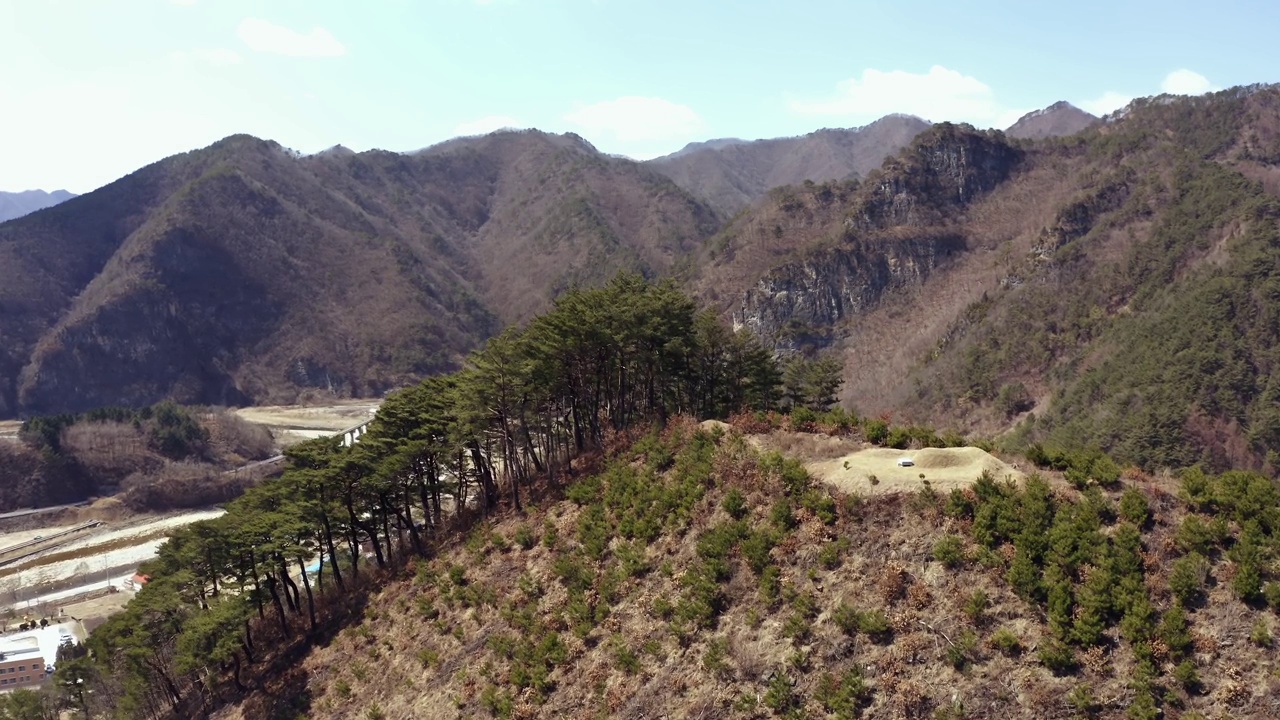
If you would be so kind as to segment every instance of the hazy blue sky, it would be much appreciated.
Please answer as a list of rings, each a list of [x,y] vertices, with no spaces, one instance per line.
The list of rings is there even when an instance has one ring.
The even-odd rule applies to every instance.
[[[244,131],[308,153],[339,143],[353,149],[413,150],[450,137],[512,126],[578,132],[604,151],[644,158],[675,151],[691,140],[728,136],[751,138],[801,134],[818,128],[859,126],[892,111],[1004,128],[1022,113],[1064,98],[1097,114],[1115,110],[1133,97],[1168,92],[1193,94],[1239,84],[1280,81],[1280,4],[1271,0],[1199,2],[962,2],[955,0],[868,2],[817,0],[699,2],[692,0],[278,0],[0,0],[0,190],[61,187],[84,193],[159,158]]]

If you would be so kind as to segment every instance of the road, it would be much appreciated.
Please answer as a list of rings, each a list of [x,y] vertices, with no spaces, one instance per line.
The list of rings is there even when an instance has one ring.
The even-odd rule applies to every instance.
[[[0,521],[8,519],[17,518],[40,513],[54,512],[60,510],[79,507],[85,507],[91,504],[87,501],[64,505],[35,508],[21,510],[4,513],[0,513]]]

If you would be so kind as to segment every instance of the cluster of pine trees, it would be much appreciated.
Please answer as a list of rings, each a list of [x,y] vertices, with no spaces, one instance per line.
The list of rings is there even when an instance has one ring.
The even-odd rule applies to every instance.
[[[326,438],[290,448],[288,471],[229,504],[225,516],[179,530],[140,571],[153,578],[123,612],[92,633],[88,656],[61,663],[55,686],[95,689],[64,700],[73,706],[94,701],[124,717],[190,716],[230,693],[245,690],[247,680],[282,658],[281,648],[303,647],[360,597],[370,578],[408,557],[431,554],[434,541],[503,506],[518,510],[533,487],[571,473],[571,459],[604,444],[608,434],[682,414],[714,418],[744,409],[769,409],[781,396],[782,374],[769,351],[752,337],[730,331],[669,284],[652,284],[634,276],[620,276],[604,288],[567,292],[549,313],[493,339],[456,374],[434,377],[388,398],[360,442],[348,447]]]

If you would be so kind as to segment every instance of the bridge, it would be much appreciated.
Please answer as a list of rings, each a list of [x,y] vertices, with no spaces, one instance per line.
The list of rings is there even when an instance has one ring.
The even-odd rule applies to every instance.
[[[224,472],[225,475],[240,475],[261,472],[264,477],[282,472],[286,457],[283,453],[269,458],[244,465]],[[341,442],[344,447],[352,447],[365,433],[374,418],[370,418],[358,424],[334,433],[330,437],[341,438]]]
[[[374,418],[370,418],[361,423],[341,431],[339,433],[335,433],[334,437],[342,436],[342,444],[347,447],[353,446],[366,431]]]

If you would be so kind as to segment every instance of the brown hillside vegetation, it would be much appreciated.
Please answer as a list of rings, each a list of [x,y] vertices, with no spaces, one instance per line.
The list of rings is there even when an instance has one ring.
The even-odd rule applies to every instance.
[[[1135,477],[1121,485],[1055,491],[1035,475],[1021,487],[980,477],[971,488],[862,497],[813,483],[795,461],[755,452],[739,433],[679,422],[608,460],[604,471],[569,488],[567,500],[534,502],[522,513],[479,526],[429,560],[415,561],[367,602],[358,621],[220,717],[224,720],[271,718],[716,718],[723,717],[1046,718],[1275,717],[1280,684],[1271,637],[1280,627],[1255,594],[1257,564],[1246,544],[1274,542],[1275,507],[1251,519],[1244,495],[1270,486],[1266,479],[1183,477],[1184,502]]]
[[[240,135],[157,163],[87,195],[0,227],[0,415],[79,410],[112,404],[145,405],[166,397],[188,403],[229,404],[290,402],[302,395],[375,395],[426,374],[455,367],[461,355],[505,323],[527,319],[567,286],[600,283],[621,268],[660,275],[717,228],[717,215],[666,179],[632,162],[607,158],[578,138],[524,131],[463,140],[410,155],[376,151],[298,157],[275,144]]]

